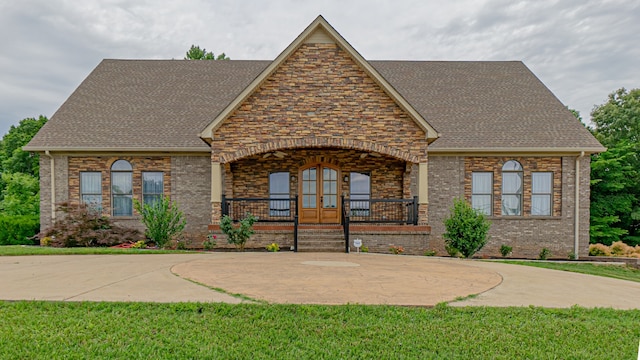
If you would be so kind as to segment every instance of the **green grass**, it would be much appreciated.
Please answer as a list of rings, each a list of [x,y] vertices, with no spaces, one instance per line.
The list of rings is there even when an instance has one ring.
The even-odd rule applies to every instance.
[[[58,248],[50,247],[19,245],[7,245],[5,246],[0,246],[0,256],[13,256],[36,255],[72,255],[95,254],[155,254],[178,253],[187,253],[190,251],[178,250],[141,249],[123,249],[117,248],[95,247]]]
[[[627,265],[621,265],[585,263],[576,262],[574,263],[566,263],[539,261],[510,261],[503,261],[505,263],[530,266],[550,269],[580,273],[592,275],[608,277],[625,280],[640,282],[640,270]]]
[[[349,305],[342,306],[217,304],[183,303],[169,304],[127,303],[18,302],[0,302],[0,359],[181,359],[185,358],[202,359],[458,359],[589,359],[636,358],[640,336],[640,310],[587,309],[576,307],[568,309],[520,308],[457,308],[441,305],[431,308]]]

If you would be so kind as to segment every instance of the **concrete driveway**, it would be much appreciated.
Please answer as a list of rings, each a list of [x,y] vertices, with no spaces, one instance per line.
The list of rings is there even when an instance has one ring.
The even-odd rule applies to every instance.
[[[214,253],[197,254],[137,255],[85,255],[0,257],[0,300],[123,301],[178,302],[183,301],[239,303],[245,301],[229,293],[273,303],[343,304],[350,303],[431,306],[444,301],[452,301],[452,306],[524,306],[569,307],[575,305],[587,307],[610,307],[622,309],[640,309],[640,283],[516,265],[444,258],[384,255],[380,254],[292,253]],[[461,301],[453,301],[474,294],[480,295]]]

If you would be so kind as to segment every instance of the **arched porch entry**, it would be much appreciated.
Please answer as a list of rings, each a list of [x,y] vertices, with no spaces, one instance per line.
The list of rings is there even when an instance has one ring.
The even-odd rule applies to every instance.
[[[299,171],[299,199],[300,223],[313,223],[336,224],[340,223],[341,215],[341,203],[340,199],[341,179],[340,170],[337,166],[326,163],[313,163],[301,167]]]

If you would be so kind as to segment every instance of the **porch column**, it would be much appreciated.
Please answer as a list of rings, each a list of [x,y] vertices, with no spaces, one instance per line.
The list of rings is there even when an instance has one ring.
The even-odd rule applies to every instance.
[[[211,221],[212,224],[219,224],[221,217],[222,188],[222,165],[218,162],[212,162],[211,171],[211,211],[212,216]]]
[[[428,166],[427,162],[420,162],[418,165],[418,201],[419,205],[418,216],[418,224],[423,225],[428,224]]]

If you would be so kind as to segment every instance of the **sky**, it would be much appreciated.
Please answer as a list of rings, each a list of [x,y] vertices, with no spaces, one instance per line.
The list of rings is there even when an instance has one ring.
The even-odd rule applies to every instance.
[[[609,94],[622,87],[632,89],[640,86],[640,0],[534,0],[530,1],[488,0],[354,0],[100,0],[0,0],[0,137],[22,119],[42,115],[50,118],[102,59],[182,59],[192,43],[217,54],[223,52],[233,60],[273,60],[320,14],[367,60],[380,60],[523,61],[564,104],[579,111],[587,123],[593,106],[605,103]]]

